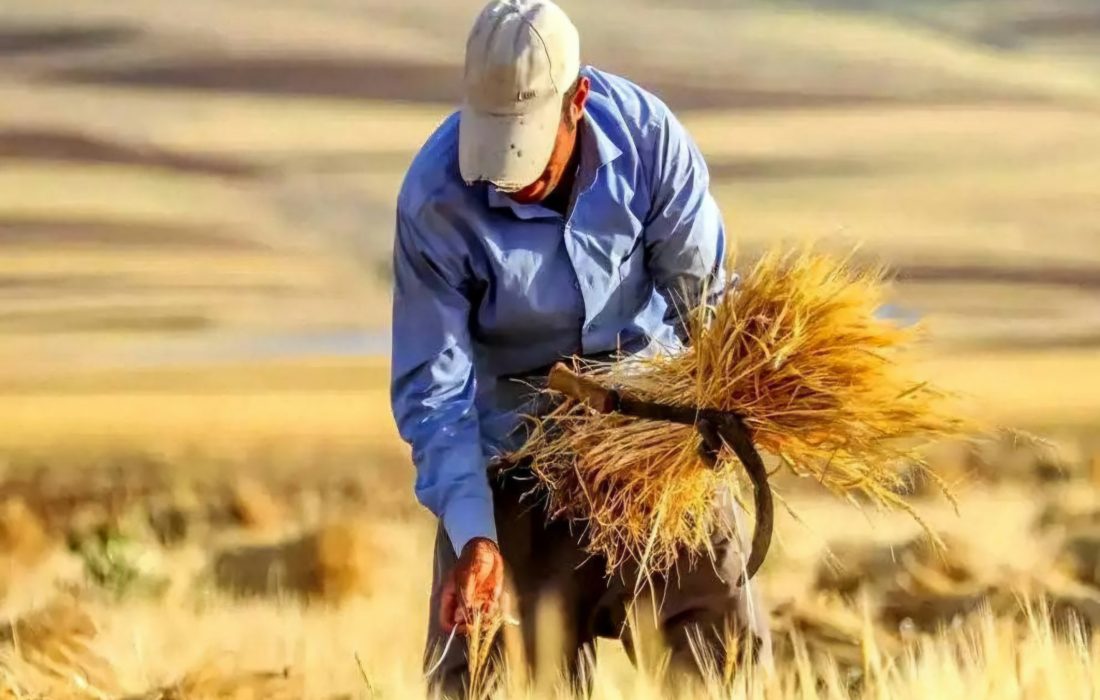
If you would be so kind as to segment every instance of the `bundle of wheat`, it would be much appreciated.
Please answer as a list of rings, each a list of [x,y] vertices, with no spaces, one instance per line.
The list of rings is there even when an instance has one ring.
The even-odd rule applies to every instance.
[[[578,366],[582,376],[641,399],[676,406],[732,412],[742,417],[758,448],[772,454],[798,475],[811,476],[839,496],[865,495],[875,502],[912,511],[899,493],[899,463],[924,464],[915,450],[928,439],[961,434],[965,424],[953,414],[947,396],[914,377],[900,356],[918,332],[876,314],[884,299],[884,270],[858,268],[849,261],[809,250],[794,253],[773,252],[760,259],[736,290],[723,295],[714,307],[700,307],[688,320],[691,343],[685,352]],[[533,435],[513,459],[527,461],[547,491],[551,513],[582,525],[590,552],[605,557],[610,572],[632,560],[651,573],[670,569],[682,552],[705,553],[717,530],[733,526],[713,506],[716,497],[728,489],[736,493],[740,469],[731,449],[723,449],[712,468],[699,456],[700,436],[693,427],[597,412],[568,400],[550,414],[533,420]]]

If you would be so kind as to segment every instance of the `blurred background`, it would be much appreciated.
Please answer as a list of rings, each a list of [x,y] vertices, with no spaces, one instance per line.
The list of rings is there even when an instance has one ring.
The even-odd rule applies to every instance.
[[[388,353],[389,256],[395,195],[412,154],[458,100],[464,35],[480,1],[313,0],[77,3],[47,0],[2,0],[0,14],[0,371],[7,384],[96,370],[225,365],[305,357],[354,358]],[[1092,0],[819,0],[815,2],[690,1],[674,9],[657,2],[613,0],[564,4],[582,32],[585,61],[632,78],[661,95],[685,120],[710,162],[713,187],[743,257],[780,239],[818,238],[892,264],[900,279],[898,304],[936,322],[935,341],[958,363],[980,353],[997,392],[1012,393],[1019,376],[1052,378],[1021,410],[1040,420],[1049,408],[1091,413],[1088,362],[1100,328],[1100,10]]]
[[[394,200],[406,166],[420,144],[459,99],[464,33],[481,2],[304,1],[159,3],[142,0],[97,3],[3,0],[0,33],[0,365],[9,381],[85,370],[220,364],[307,356],[350,357],[387,354],[389,266]],[[564,4],[582,32],[585,61],[631,77],[660,95],[682,116],[709,160],[715,193],[743,255],[781,239],[822,238],[891,264],[898,271],[901,305],[938,321],[935,341],[959,353],[1009,353],[1033,363],[1050,354],[1090,355],[1100,330],[1100,7],[1090,0],[934,0],[919,3],[873,0],[686,2],[673,10],[662,3],[616,1]],[[1055,404],[1077,403],[1081,387],[1058,382],[1068,393]]]
[[[0,494],[44,520],[43,532],[73,539],[74,520],[90,502],[116,521],[137,500],[184,523],[201,507],[280,524],[262,540],[278,545],[341,512],[371,519],[375,539],[416,543],[396,561],[416,578],[405,610],[420,611],[433,524],[412,500],[407,449],[396,439],[388,404],[390,250],[395,196],[413,153],[458,101],[465,35],[481,0],[111,0],[0,0]],[[1060,456],[1028,461],[1100,477],[1100,6],[1095,0],[686,0],[675,5],[647,0],[560,1],[580,29],[584,61],[633,79],[663,97],[685,122],[709,161],[713,188],[743,261],[778,241],[814,240],[894,268],[897,314],[927,322],[929,377],[966,393],[995,424],[1034,431],[1057,442]],[[418,625],[396,649],[416,649]]]

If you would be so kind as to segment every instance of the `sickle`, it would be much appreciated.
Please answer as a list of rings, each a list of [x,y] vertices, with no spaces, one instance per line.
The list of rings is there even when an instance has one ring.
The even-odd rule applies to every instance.
[[[730,412],[668,405],[645,401],[602,386],[590,379],[581,376],[562,363],[558,363],[550,370],[548,387],[564,394],[601,413],[615,413],[643,419],[659,420],[695,426],[702,436],[705,449],[700,450],[701,457],[711,466],[715,465],[717,455],[723,443],[731,448],[742,464],[754,487],[755,523],[749,557],[737,582],[738,587],[753,577],[765,560],[772,539],[774,508],[766,468],[753,444],[748,430],[739,416]]]
[[[754,488],[755,522],[749,557],[737,582],[740,587],[755,575],[764,561],[770,548],[773,530],[774,505],[766,468],[752,442],[747,429],[739,417],[727,414],[716,416],[712,415],[699,420],[696,426],[704,441],[700,448],[700,453],[704,460],[713,467],[716,462],[716,456],[724,443],[732,449],[746,471]]]

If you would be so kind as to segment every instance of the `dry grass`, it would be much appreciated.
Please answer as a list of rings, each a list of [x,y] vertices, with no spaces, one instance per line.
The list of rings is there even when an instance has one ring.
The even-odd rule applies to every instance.
[[[899,464],[924,464],[916,448],[931,439],[959,435],[965,424],[953,415],[945,395],[915,377],[903,354],[918,332],[875,315],[885,298],[881,271],[856,269],[845,261],[807,250],[796,254],[774,252],[763,257],[748,274],[737,292],[724,295],[715,308],[694,313],[691,348],[685,353],[587,366],[587,373],[600,382],[649,401],[732,412],[742,417],[758,448],[775,455],[797,476],[811,477],[840,497],[866,496],[885,506],[909,509],[897,493],[902,484]],[[519,457],[526,458],[548,492],[553,514],[583,523],[589,551],[606,558],[610,572],[631,560],[646,570],[666,571],[682,550],[704,553],[714,533],[733,524],[722,521],[711,505],[723,490],[736,485],[741,468],[731,449],[723,450],[713,470],[699,457],[700,438],[693,427],[601,414],[568,402],[541,421]]]
[[[0,667],[15,665],[22,668],[24,676],[32,678],[34,685],[45,686],[44,690],[49,697],[111,697],[119,695],[122,691],[113,666],[95,648],[95,638],[99,630],[97,624],[75,600],[61,599],[43,608],[32,612],[8,624],[0,637],[0,642],[8,642],[11,648],[1,650]]]
[[[5,598],[12,581],[20,572],[36,565],[44,559],[54,544],[41,520],[27,505],[23,499],[16,496],[10,496],[0,500],[0,601]]]
[[[777,622],[783,653],[777,671],[770,676],[751,666],[738,668],[726,683],[716,670],[701,683],[671,685],[666,666],[659,661],[637,672],[603,655],[593,671],[593,697],[602,700],[676,698],[705,698],[730,700],[801,697],[807,700],[874,699],[900,697],[989,698],[1024,697],[1046,699],[1085,697],[1100,684],[1100,651],[1075,626],[1058,627],[1042,605],[1025,607],[1018,620],[983,610],[962,624],[903,643],[883,632],[859,609],[828,608],[804,602],[795,609],[778,611]],[[330,651],[343,650],[334,657],[315,658],[305,672],[278,664],[278,654],[266,656],[267,670],[255,670],[250,663],[228,656],[219,660],[177,661],[190,668],[166,684],[135,681],[131,690],[116,688],[111,692],[74,680],[81,667],[72,661],[51,666],[48,673],[6,652],[0,660],[0,698],[110,698],[116,700],[230,700],[369,697],[423,697],[425,688],[406,659],[401,673],[377,674],[369,656],[361,675],[355,671],[355,661],[349,647],[328,646],[325,639],[316,641]],[[121,666],[133,656],[154,652],[148,640],[130,639],[130,649],[113,646],[111,640],[82,635],[82,642],[107,670],[119,665],[119,675],[129,676]],[[272,617],[255,609],[235,611],[238,629],[224,629],[221,638],[248,645],[248,636],[268,630]],[[484,678],[486,692],[471,697],[488,698],[523,697],[575,698],[561,689],[540,695],[531,689],[511,687],[491,675]],[[286,607],[278,615],[297,624],[297,634],[305,634],[336,622],[320,609],[308,613]],[[195,632],[226,616],[226,610],[208,608],[177,619]],[[339,614],[349,628],[371,626],[371,610],[353,606]],[[414,648],[389,644],[388,657],[413,656]],[[385,633],[377,629],[369,634],[384,638]]]
[[[151,691],[141,696],[141,700],[295,700],[303,697],[302,679],[286,669],[281,672],[244,672],[228,667],[224,662],[210,661],[185,674],[180,680],[168,686]]]
[[[280,672],[247,672],[233,668],[225,663],[208,660],[185,674],[176,682],[132,696],[123,687],[113,663],[97,650],[99,627],[85,608],[72,599],[61,599],[11,623],[0,637],[0,644],[11,644],[11,649],[0,648],[0,698],[75,698],[87,699],[124,698],[148,700],[292,700],[302,697],[302,680],[287,670]]]
[[[377,568],[385,555],[370,527],[363,523],[345,521],[330,523],[322,526],[308,538],[312,545],[315,561],[314,576],[316,593],[328,600],[341,601],[356,595],[368,595],[376,590]]]
[[[32,566],[41,560],[53,544],[40,518],[29,508],[24,500],[16,495],[0,500],[0,558],[9,558],[12,563],[24,566]]]
[[[284,509],[267,487],[255,478],[241,477],[233,485],[230,495],[230,511],[235,520],[244,527],[257,530],[275,530],[287,520]]]

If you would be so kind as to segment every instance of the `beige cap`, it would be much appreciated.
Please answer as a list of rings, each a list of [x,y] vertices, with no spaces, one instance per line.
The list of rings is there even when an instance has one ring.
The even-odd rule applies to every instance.
[[[505,191],[519,190],[537,180],[549,162],[561,117],[563,97],[579,75],[579,37],[575,27],[561,8],[548,0],[492,0],[479,15],[468,38],[465,63],[464,92],[465,98],[460,117],[459,140],[459,164],[463,179],[470,183],[485,179]]]

